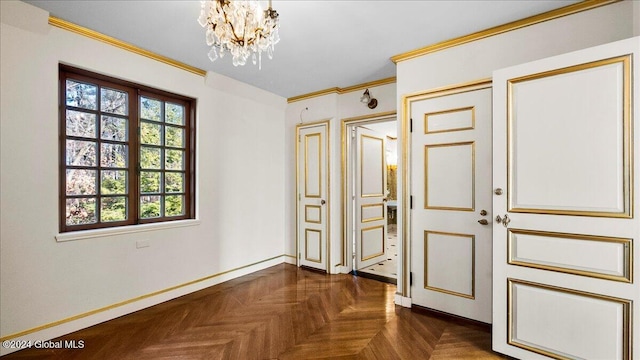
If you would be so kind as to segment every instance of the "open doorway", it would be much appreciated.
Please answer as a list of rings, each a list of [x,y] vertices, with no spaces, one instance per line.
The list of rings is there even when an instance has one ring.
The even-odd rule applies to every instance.
[[[395,116],[345,123],[345,173],[345,230],[348,264],[354,274],[372,278],[391,283],[397,283],[398,261],[397,224],[396,218],[397,206],[397,122]]]

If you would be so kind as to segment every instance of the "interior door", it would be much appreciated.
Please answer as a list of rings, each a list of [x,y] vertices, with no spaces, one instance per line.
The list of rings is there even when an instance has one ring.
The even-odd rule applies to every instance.
[[[640,38],[627,40],[520,65],[494,72],[493,158],[495,194],[493,198],[494,218],[493,287],[493,350],[518,358],[639,359],[640,287],[632,275],[638,272],[638,247],[633,244],[639,238],[638,205],[638,177],[632,173],[639,168],[637,134],[634,141],[632,128],[639,129],[638,99]]]
[[[387,199],[386,178],[385,135],[363,127],[356,127],[356,162],[355,197],[356,247],[355,270],[370,266],[386,259],[387,213],[386,203]]]
[[[299,126],[297,131],[298,143],[297,153],[298,195],[298,265],[327,271],[328,203],[328,143],[327,134],[328,122],[305,126]]]
[[[411,254],[412,280],[411,291],[412,303],[426,307],[487,323],[491,323],[491,244],[492,234],[491,221],[491,83],[487,81],[468,87],[458,88],[454,93],[432,94],[425,99],[412,101],[410,111],[412,124],[411,145]]]

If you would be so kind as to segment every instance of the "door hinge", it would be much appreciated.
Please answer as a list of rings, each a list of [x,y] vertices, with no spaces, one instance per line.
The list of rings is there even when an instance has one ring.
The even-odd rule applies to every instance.
[[[413,196],[410,196],[410,208],[412,211],[413,207]]]
[[[410,125],[409,123],[410,127],[409,125],[410,129],[409,128],[411,134],[413,131],[413,120],[414,119],[410,118]]]
[[[301,195],[299,192],[298,197],[299,202],[301,199]]]
[[[413,274],[411,271],[409,274],[409,285],[412,286],[413,284]]]
[[[351,134],[352,139],[355,139],[356,137],[356,130],[357,129],[353,128],[352,127]]]

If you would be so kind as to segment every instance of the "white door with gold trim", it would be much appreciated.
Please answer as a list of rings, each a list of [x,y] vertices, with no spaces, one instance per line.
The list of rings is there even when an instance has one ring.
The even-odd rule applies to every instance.
[[[443,93],[432,93],[424,98],[411,101],[410,114],[412,120],[411,149],[411,269],[412,276],[411,297],[414,304],[487,323],[491,322],[491,131],[491,83],[487,81]]]
[[[310,126],[298,126],[298,166],[298,254],[298,265],[326,271],[327,267],[328,201],[328,141],[327,134],[328,122]]]
[[[387,223],[386,208],[387,195],[386,176],[386,159],[385,146],[386,136],[364,127],[356,127],[356,145],[357,149],[356,156],[355,202],[356,244],[355,269],[359,270],[385,260],[386,256]]]
[[[634,168],[639,169],[638,135],[633,135],[633,128],[640,129],[640,115],[638,111],[640,38],[635,38],[511,67],[494,72],[493,157],[494,177],[493,328],[493,349],[516,358],[531,359],[556,358],[569,359],[640,359],[640,284],[632,275],[638,272],[638,264],[640,228],[637,216],[639,176],[633,176]]]

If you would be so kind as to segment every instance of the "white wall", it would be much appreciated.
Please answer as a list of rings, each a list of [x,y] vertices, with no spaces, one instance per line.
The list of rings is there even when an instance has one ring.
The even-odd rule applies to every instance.
[[[51,328],[29,335],[33,340],[44,340],[264,267],[283,261],[285,229],[284,210],[285,189],[284,126],[286,99],[213,73],[205,78],[73,33],[49,26],[46,12],[21,2],[1,1],[0,116],[1,182],[0,195],[0,338],[233,269],[243,268],[234,272]],[[58,63],[63,63],[196,98],[197,102],[197,221],[186,222],[189,226],[61,242],[55,240],[58,230]],[[136,240],[148,240],[151,247],[136,249]]]
[[[342,236],[341,187],[341,132],[340,128],[342,119],[386,112],[396,110],[396,100],[395,83],[369,88],[370,94],[378,100],[378,106],[374,109],[370,109],[364,104],[359,101],[365,89],[341,94],[334,93],[298,101],[288,104],[286,111],[285,152],[286,195],[285,202],[285,216],[287,220],[285,242],[285,253],[295,256],[296,225],[295,220],[296,199],[295,188],[296,169],[295,156],[295,143],[296,125],[309,123],[330,119],[330,220],[330,261],[329,268],[331,273],[337,273],[346,270],[337,266],[341,261]]]
[[[551,56],[631,37],[638,32],[638,1],[623,1],[616,3],[538,24],[440,51],[398,63],[397,68],[397,92],[398,109],[402,109],[402,99],[405,95],[445,86],[491,77],[494,70]],[[398,207],[398,224],[402,223],[404,214]],[[399,177],[399,199],[402,195],[402,184]],[[398,149],[402,148],[400,127]],[[402,285],[399,280],[398,292],[404,292]],[[401,231],[399,233],[399,246],[403,244]],[[399,175],[403,168],[399,163]]]

